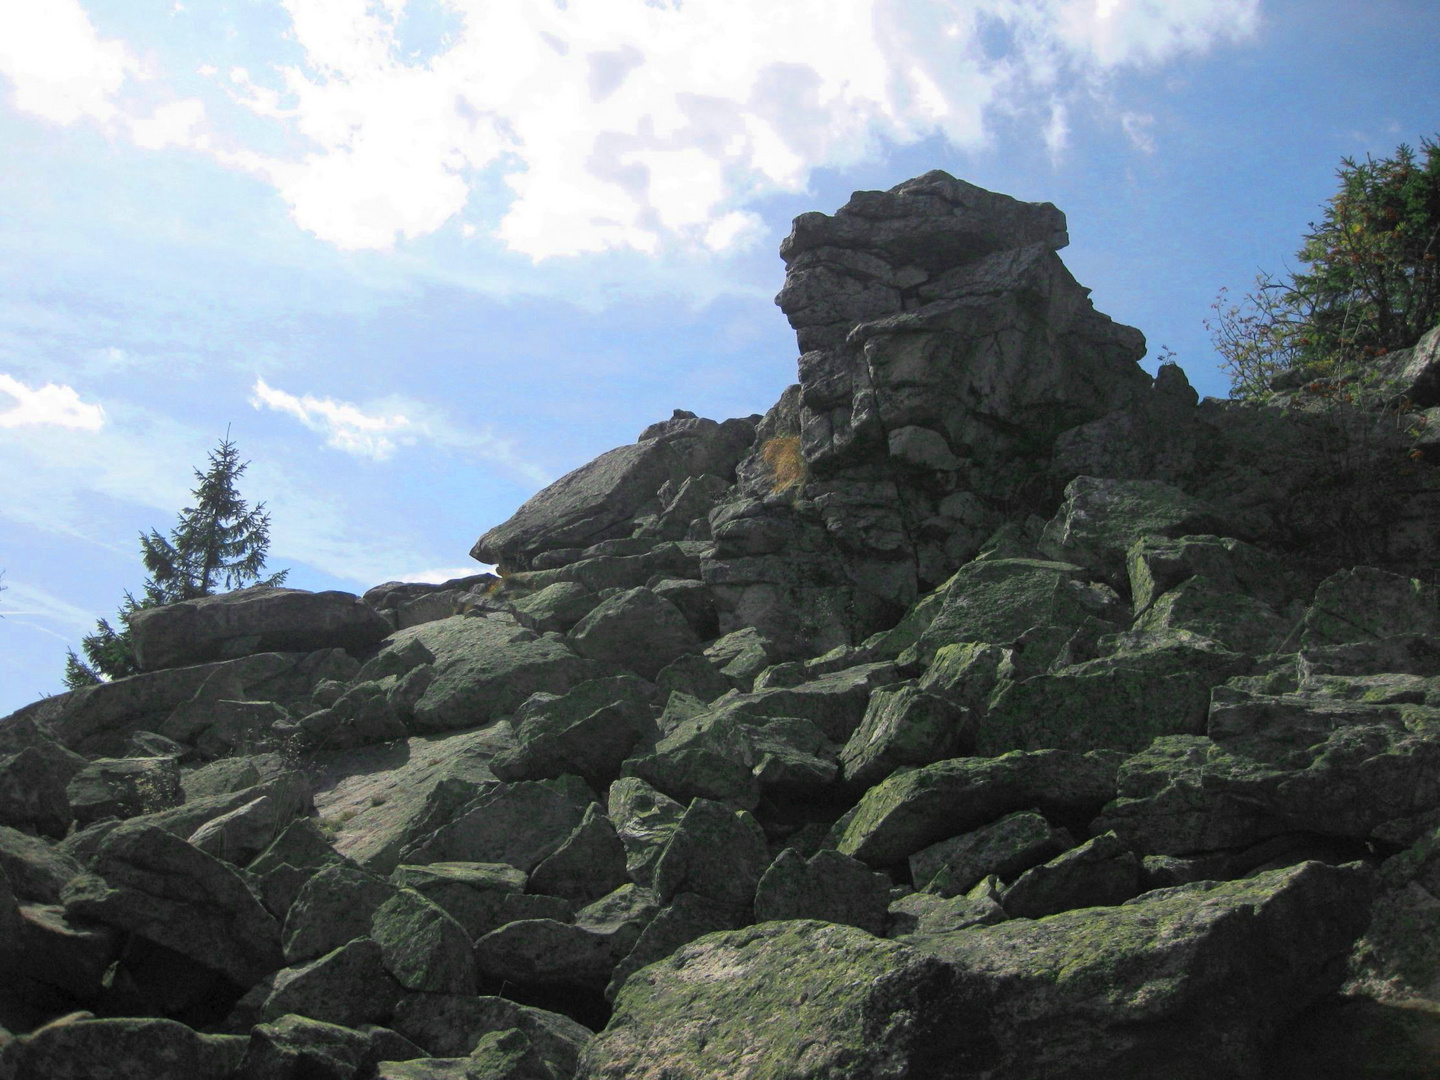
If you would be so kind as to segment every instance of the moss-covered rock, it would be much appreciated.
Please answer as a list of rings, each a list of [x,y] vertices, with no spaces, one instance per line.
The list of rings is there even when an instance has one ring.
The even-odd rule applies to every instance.
[[[1037,624],[1077,625],[1092,613],[1083,570],[1071,563],[1024,559],[975,560],[959,570],[945,585],[943,604],[915,645],[916,658],[928,663],[943,646],[968,642],[1008,642]]]
[[[946,897],[962,896],[989,874],[1008,881],[1012,880],[1028,869],[1073,846],[1075,841],[1066,830],[1054,828],[1038,811],[1026,810],[1006,815],[982,827],[938,842],[916,852],[909,859],[912,878],[917,888]]]
[[[1212,688],[1250,669],[1250,659],[1184,632],[1157,635],[1129,634],[1109,639],[1113,654],[1022,680],[998,682],[985,714],[977,726],[976,751],[990,757],[1014,749],[1033,750],[1054,747],[1077,751],[1104,749],[1131,752],[1141,750],[1158,736],[1203,733]]]
[[[1360,870],[1311,862],[1234,882],[1202,882],[1142,895],[1124,905],[1071,911],[1035,921],[1023,919],[906,941],[946,962],[957,981],[956,994],[981,1017],[966,1038],[996,1048],[985,1076],[1021,1080],[1165,1076],[1193,1080],[1258,1075],[1265,1045],[1284,1021],[1337,989],[1351,943],[1363,928],[1371,892],[1370,878]]]
[[[0,1052],[0,1079],[15,1080],[143,1080],[166,1075],[198,1080],[225,1080],[233,1074],[246,1050],[247,1040],[236,1036],[201,1034],[174,1020],[155,1018],[95,1018],[89,1013],[80,1013],[13,1041]]]
[[[756,921],[780,921],[794,919],[817,919],[839,924],[853,925],[877,935],[884,934],[891,883],[888,875],[873,872],[861,862],[831,849],[823,849],[805,860],[795,849],[785,848],[761,877],[756,889],[754,908]]]
[[[876,867],[898,862],[930,844],[962,831],[979,827],[1007,813],[1038,805],[1043,810],[1097,809],[1113,797],[1120,754],[1098,751],[1080,754],[1062,750],[1016,751],[994,758],[960,758],[894,774],[868,791],[844,826],[837,849]]]
[[[736,1080],[784,1077],[788,1080],[874,1080],[905,1077],[961,1077],[995,1051],[975,1054],[967,1035],[977,1018],[953,995],[946,965],[899,944],[876,938],[858,929],[815,921],[770,922],[742,930],[709,935],[680,948],[672,956],[632,974],[616,997],[614,1015],[583,1056],[576,1080],[699,1080],[722,1076]]]

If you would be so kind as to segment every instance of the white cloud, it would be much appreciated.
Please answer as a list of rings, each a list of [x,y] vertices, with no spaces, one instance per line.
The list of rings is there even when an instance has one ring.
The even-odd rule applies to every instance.
[[[1120,115],[1120,122],[1123,130],[1136,149],[1146,154],[1153,154],[1156,150],[1156,142],[1152,131],[1155,120],[1154,115],[1125,112]]]
[[[1050,118],[1043,131],[1043,138],[1048,152],[1052,160],[1059,160],[1068,144],[1069,135],[1068,112],[1067,106],[1060,100],[1051,103]]]
[[[51,426],[98,432],[105,422],[105,413],[100,405],[84,403],[71,386],[48,383],[34,390],[8,375],[0,375],[0,392],[14,399],[16,404],[0,413],[0,427]]]
[[[14,106],[20,111],[64,126],[89,120],[112,132],[123,134],[144,149],[158,150],[170,146],[203,147],[208,143],[202,130],[205,117],[203,102],[193,98],[154,105],[124,97],[128,86],[136,82],[154,82],[155,76],[122,40],[102,38],[77,0],[47,0],[41,3],[0,3],[0,71],[14,86]]]
[[[266,408],[292,416],[309,429],[326,437],[327,445],[354,455],[378,461],[388,459],[398,447],[425,442],[441,448],[471,452],[540,487],[553,479],[548,472],[520,458],[512,441],[499,437],[488,429],[477,431],[457,427],[435,409],[420,402],[393,398],[365,409],[356,404],[308,395],[296,396],[268,385],[262,378],[256,378],[250,401],[255,408]]]
[[[1000,108],[1026,119],[1054,156],[1063,150],[1075,112],[1120,68],[1156,69],[1175,56],[1247,37],[1257,26],[1259,0],[786,0],[732,0],[725,4],[613,0],[557,3],[487,0],[434,0],[454,27],[424,59],[403,44],[411,7],[403,0],[280,0],[302,61],[233,70],[219,92],[282,129],[303,150],[285,155],[207,133],[205,109],[197,99],[142,109],[123,100],[123,85],[143,73],[124,43],[101,39],[75,0],[11,6],[0,27],[0,69],[15,81],[18,107],[66,124],[84,117],[109,125],[145,147],[187,146],[273,185],[300,227],[341,249],[386,249],[455,224],[479,228],[534,261],[622,248],[655,255],[667,249],[726,252],[754,242],[750,201],[765,194],[802,191],[816,167],[844,168],[876,155],[885,139],[903,144],[938,134],[961,148],[986,145],[988,114]],[[1150,152],[1149,137],[1134,118],[1124,128],[1139,151]],[[1008,45],[995,56],[981,31],[998,28]]]
[[[27,625],[36,625],[28,619],[39,619],[68,628],[72,631],[92,632],[97,619],[110,613],[98,614],[63,600],[42,588],[6,577],[6,591],[0,595],[0,614],[6,618],[27,619]],[[72,635],[57,634],[43,627],[36,628],[68,641]]]
[[[77,0],[48,0],[42,3],[17,2],[0,5],[0,70],[14,85],[14,105],[21,111],[67,126],[83,118],[107,123],[119,114],[114,99],[127,79],[140,73],[140,63],[122,41],[101,39]]]
[[[203,146],[205,141],[203,130],[205,118],[205,108],[200,100],[192,98],[176,101],[156,107],[149,117],[132,117],[128,119],[132,141],[142,148],[156,150],[171,146],[194,147]]]
[[[404,583],[443,583],[447,581],[484,573],[493,573],[495,568],[492,564],[484,564],[473,562],[465,566],[433,568],[399,574],[388,580]]]
[[[251,404],[256,408],[266,408],[293,416],[309,429],[325,436],[327,445],[344,452],[378,461],[390,457],[398,443],[415,442],[415,427],[405,415],[369,415],[353,404],[308,395],[298,397],[271,387],[258,378],[252,390]]]

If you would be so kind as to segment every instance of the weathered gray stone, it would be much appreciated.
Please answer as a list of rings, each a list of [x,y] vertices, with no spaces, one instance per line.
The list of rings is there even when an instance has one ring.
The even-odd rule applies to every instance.
[[[1174,537],[1206,533],[1228,535],[1233,532],[1216,509],[1163,481],[1106,479],[1079,475],[1065,487],[1065,503],[1046,526],[1038,545],[1048,557],[1085,566],[1115,581],[1125,580],[1127,552],[1135,542],[1146,536]]]
[[[682,614],[699,641],[712,641],[718,635],[718,620],[713,591],[701,581],[670,578],[664,578],[646,584],[656,596],[675,606]]]
[[[114,829],[102,842],[93,866],[95,871],[72,880],[61,892],[67,918],[100,922],[137,935],[171,949],[243,986],[282,966],[280,927],[228,865],[155,826],[128,824]]]
[[[183,742],[198,729],[189,728],[183,739],[166,730],[165,723],[174,712],[194,701],[204,718],[215,700],[274,700],[282,704],[308,697],[315,683],[326,678],[350,678],[358,665],[339,650],[319,650],[313,653],[267,653],[228,661],[146,673],[102,683],[46,698],[22,709],[0,726],[0,731],[17,723],[36,724],[63,746],[93,755],[116,756],[135,731],[157,731]]]
[[[534,692],[562,693],[596,674],[595,665],[579,657],[557,641],[521,627],[507,615],[457,616],[401,631],[392,636],[387,648],[403,647],[408,640],[418,640],[435,656],[433,677],[414,706],[413,727],[423,733],[481,726],[512,711]]]
[[[1232,685],[1215,689],[1208,735],[1163,737],[1121,767],[1117,798],[1094,827],[1115,830],[1135,851],[1180,855],[1244,845],[1300,828],[1334,836],[1368,837],[1385,822],[1393,843],[1416,840],[1440,792],[1440,715],[1434,706],[1415,704],[1413,686],[1388,690],[1370,680],[1331,677],[1331,684],[1351,683],[1352,700],[1339,693],[1263,694]]]
[[[919,689],[913,682],[893,689],[879,689],[872,694],[864,717],[841,751],[840,758],[846,781],[869,786],[883,779],[898,767],[924,765],[948,758],[963,756],[974,749],[974,721],[970,711],[936,694]]]
[[[252,1028],[239,1073],[242,1080],[267,1080],[271,1077],[292,1076],[314,1077],[318,1080],[348,1080],[359,1075],[370,1054],[371,1041],[365,1034],[340,1025],[288,1014]]]
[[[1181,536],[1173,538],[1149,534],[1135,541],[1125,555],[1134,613],[1139,616],[1161,595],[1197,575],[1206,578],[1214,588],[1253,597],[1277,609],[1284,607],[1294,594],[1294,588],[1287,579],[1286,568],[1280,560],[1253,546],[1233,538],[1208,535]]]
[[[517,598],[513,603],[514,608],[522,614],[522,622],[531,629],[541,633],[550,632],[567,633],[596,607],[602,598],[579,581],[558,581],[530,595]]]
[[[26,746],[17,753],[0,757],[0,822],[9,827],[30,827],[43,834],[59,838],[64,836],[73,820],[73,813],[67,795],[68,784],[73,775],[85,767],[84,758],[72,769],[38,746]],[[68,753],[56,744],[53,749],[62,755]]]
[[[631,883],[577,913],[572,925],[544,919],[511,922],[487,934],[475,943],[475,962],[482,975],[534,987],[567,987],[601,992],[610,979],[615,966],[633,949],[644,927],[659,909],[654,894]]]
[[[667,902],[680,892],[694,892],[728,904],[749,905],[753,900],[755,887],[769,862],[764,835],[758,823],[747,813],[710,800],[697,798],[692,800],[667,844],[655,870],[654,889],[661,902]]]
[[[464,862],[443,862],[420,866],[400,865],[391,873],[390,880],[393,885],[413,889],[443,909],[461,925],[473,940],[511,918],[540,917],[537,913],[518,913],[515,902],[522,901],[527,879],[525,873],[503,864]]]
[[[666,958],[630,975],[616,996],[612,1020],[588,1047],[576,1075],[584,1080],[684,1080],[719,1076],[757,1080],[761,1077],[954,1076],[977,1055],[962,1056],[972,1019],[969,1010],[953,994],[945,965],[936,959],[852,927],[810,921],[766,923],[733,932],[711,934],[683,946]]]
[[[1305,616],[1301,645],[1307,648],[1371,641],[1394,635],[1420,633],[1433,636],[1440,632],[1440,592],[1413,579],[1362,566],[1337,572],[1318,587],[1312,604]]]
[[[628,882],[625,848],[613,825],[598,805],[592,803],[587,809],[583,820],[557,850],[540,863],[531,874],[528,884],[530,892],[562,897],[579,908],[598,900]]]
[[[494,996],[411,994],[399,1003],[394,1021],[395,1029],[439,1058],[468,1055],[486,1034],[518,1029],[526,1034],[541,1056],[551,1063],[561,1077],[572,1076],[579,1058],[593,1033],[567,1016]]]
[[[100,759],[89,764],[70,780],[65,792],[74,817],[82,826],[105,817],[131,817],[154,812],[178,805],[183,800],[178,763],[168,758],[132,758],[128,759]]]
[[[400,860],[414,864],[459,861],[504,863],[528,873],[561,846],[581,820],[595,797],[582,781],[571,775],[555,779],[494,785],[460,808],[447,823],[402,851]]]
[[[107,972],[116,956],[121,936],[106,926],[68,920],[58,904],[16,904],[17,919],[11,928],[2,925],[12,920],[0,915],[0,956],[4,957],[10,981],[7,990],[22,986],[28,981],[55,988],[74,1001],[94,1001],[101,993]]]
[[[999,902],[999,879],[992,875],[979,882],[963,895],[946,897],[932,892],[911,893],[891,902],[888,908],[887,936],[902,939],[912,934],[924,935],[951,932],[977,926],[993,925],[1006,919],[1009,915]]]
[[[259,981],[239,1002],[231,1018],[247,1025],[264,1021],[273,1021],[290,1014],[350,1027],[366,1023],[387,1023],[404,991],[384,966],[383,949],[368,937],[358,937],[308,963],[285,968]]]
[[[267,652],[301,649],[342,648],[354,651],[379,641],[392,631],[388,622],[355,595],[341,592],[312,592],[264,586],[252,587],[138,611],[128,619],[137,661],[143,672]]]
[[[1133,623],[1134,631],[1159,634],[1185,631],[1214,641],[1232,650],[1254,654],[1270,653],[1280,648],[1293,632],[1293,624],[1259,599],[1217,587],[1207,577],[1196,575],[1160,596]]]
[[[1132,634],[1110,639],[1113,654],[1033,677],[998,683],[976,734],[976,751],[991,757],[1014,749],[1035,750],[1052,747],[1081,751],[1101,748],[1135,753],[1160,735],[1198,734],[1204,730],[1212,688],[1251,669],[1250,658],[1182,632],[1161,635]]]
[[[81,1012],[68,1022],[47,1026],[14,1042],[0,1053],[0,1079],[9,1080],[133,1080],[166,1075],[202,1080],[228,1080],[240,1063],[248,1040],[233,1036],[201,1034],[173,1020],[156,1018],[97,1018]]]
[[[441,908],[414,890],[402,888],[377,908],[371,918],[370,936],[380,945],[385,969],[406,989],[437,993],[472,993],[476,986],[476,973],[471,950],[471,940],[465,929]]]
[[[57,903],[63,886],[84,871],[82,865],[64,850],[45,840],[6,826],[0,826],[0,867],[19,900],[49,904]]]
[[[753,426],[744,421],[714,422],[697,418],[681,419],[634,444],[615,449],[559,479],[532,497],[506,522],[488,531],[474,546],[471,557],[510,570],[527,570],[536,556],[546,551],[593,544],[609,538],[630,535],[636,516],[661,511],[658,491],[668,481],[679,484],[689,477],[713,474],[725,479],[753,438]]]
[[[1117,905],[1130,899],[1141,891],[1139,859],[1112,833],[1104,833],[1079,845],[1044,864],[1030,868],[1004,891],[1000,898],[1005,910],[1012,917],[1034,919],[1076,908]]]
[[[1363,926],[1371,888],[1363,871],[1311,862],[1233,882],[1202,882],[1146,894],[1120,906],[1067,912],[1037,921],[1016,919],[993,926],[906,940],[942,960],[955,976],[954,991],[976,1011],[959,1047],[981,1052],[989,1076],[1041,1080],[1079,1075],[1163,1075],[1189,1078],[1258,1075],[1266,1041],[1286,1019],[1338,988],[1351,942]]]
[[[497,754],[490,764],[491,771],[500,779],[512,781],[548,779],[570,774],[579,776],[597,790],[603,789],[620,774],[623,761],[638,747],[645,747],[655,742],[658,732],[647,705],[635,701],[615,700],[602,705],[589,715],[563,726],[561,717],[543,715],[524,720],[516,730],[517,747]]]
[[[612,784],[608,790],[607,813],[625,849],[627,872],[636,883],[648,887],[653,883],[654,871],[666,845],[685,813],[684,806],[655,789],[640,777],[623,777]]]
[[[261,795],[244,805],[210,820],[189,836],[189,842],[201,850],[236,865],[244,865],[271,843],[290,820],[292,807],[286,806],[283,800],[267,795]]]
[[[734,688],[734,684],[707,659],[700,655],[690,653],[682,656],[668,665],[656,675],[655,684],[663,696],[676,692],[691,696],[704,703],[709,703]]]
[[[910,856],[909,863],[915,886],[925,891],[951,897],[968,893],[978,882],[992,874],[1010,881],[1028,869],[1073,846],[1073,838],[1063,829],[1056,829],[1037,811],[1019,811],[1005,816],[985,826],[931,845]]]
[[[648,923],[632,949],[615,967],[605,990],[605,999],[612,1002],[626,980],[637,971],[670,955],[681,946],[713,932],[737,929],[748,921],[748,910],[743,906],[727,903],[693,892],[677,893]]]
[[[993,759],[977,758],[955,759],[908,771],[897,772],[865,794],[845,826],[837,849],[874,867],[894,863],[961,829],[973,829],[1015,810],[1038,805],[1042,811],[1096,809],[1113,797],[1121,755],[1100,751],[1081,755],[1059,749],[1030,752],[1015,751]]]
[[[589,659],[612,663],[652,679],[667,665],[684,653],[696,650],[701,642],[680,610],[648,589],[642,587],[625,591],[601,602],[568,633],[567,640],[577,653]]]
[[[969,562],[941,587],[943,603],[915,646],[919,658],[928,662],[942,646],[973,642],[1005,643],[1012,640],[1031,627],[1040,624],[1077,626],[1093,612],[1080,568],[1069,563],[1024,559],[994,559]]]
[[[282,942],[286,963],[295,965],[330,952],[355,938],[369,935],[373,914],[397,893],[396,887],[382,878],[350,866],[334,864],[319,869],[300,889],[288,911],[283,927]]]
[[[792,848],[785,848],[758,881],[754,902],[756,921],[814,919],[855,926],[877,935],[885,933],[891,884],[887,875],[873,872],[862,863],[833,850],[821,850],[807,860]]]

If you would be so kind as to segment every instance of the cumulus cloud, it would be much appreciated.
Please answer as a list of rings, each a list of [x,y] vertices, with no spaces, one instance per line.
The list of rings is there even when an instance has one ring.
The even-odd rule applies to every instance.
[[[105,413],[101,406],[84,402],[71,386],[48,383],[36,389],[32,389],[9,375],[0,375],[0,392],[14,399],[15,404],[0,413],[0,427],[10,428],[26,426],[50,426],[92,431],[98,431],[105,423]]]
[[[86,119],[108,122],[119,114],[114,99],[127,79],[140,73],[140,63],[121,40],[102,40],[77,0],[50,0],[44,3],[17,3],[0,6],[0,70],[14,86],[14,105],[22,111],[63,125]]]
[[[753,243],[760,222],[747,205],[760,195],[803,191],[812,169],[848,167],[877,154],[883,139],[902,144],[938,134],[961,148],[985,145],[988,114],[999,108],[1031,120],[1037,138],[1058,156],[1082,99],[1119,69],[1147,68],[1254,33],[1260,0],[786,0],[731,0],[724,4],[653,0],[280,0],[300,60],[268,66],[261,76],[236,68],[217,88],[247,110],[277,125],[304,150],[284,155],[206,134],[206,114],[197,100],[121,116],[131,138],[148,147],[189,146],[262,178],[276,189],[300,227],[342,249],[382,249],[456,225],[482,228],[510,249],[536,260],[619,249],[655,254],[665,248],[731,252]],[[61,122],[113,120],[122,84],[143,74],[124,44],[100,39],[75,0],[12,6],[10,45],[0,48],[0,68],[16,82],[19,107]],[[449,20],[431,49],[414,48],[415,22]],[[24,43],[39,36],[60,44],[51,63],[33,59]],[[1125,128],[1138,149],[1147,150],[1148,134],[1133,122]],[[58,90],[64,71],[79,71],[71,90]]]
[[[156,76],[121,39],[102,38],[78,0],[47,0],[41,3],[0,4],[0,73],[12,83],[14,107],[19,111],[63,126],[91,120],[107,130],[127,137],[144,149],[161,149],[168,146],[205,147],[209,142],[203,130],[205,115],[203,103],[195,98],[155,103],[126,95],[138,83],[155,82]]]

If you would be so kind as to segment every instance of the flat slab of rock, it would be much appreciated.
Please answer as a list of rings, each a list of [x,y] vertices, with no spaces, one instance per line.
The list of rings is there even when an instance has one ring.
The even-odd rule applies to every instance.
[[[273,651],[309,651],[333,647],[355,650],[381,641],[390,631],[390,623],[355,595],[337,591],[313,592],[263,586],[253,587],[135,612],[129,620],[137,662],[144,672]]]
[[[976,828],[1010,812],[1034,806],[1046,809],[1098,808],[1113,797],[1121,755],[1104,751],[1079,754],[1061,750],[1044,750],[1032,752],[1015,751],[996,758],[969,758],[953,759],[893,775],[863,796],[837,845],[840,851],[876,867],[896,862],[961,830]]]
[[[418,733],[435,732],[483,726],[515,710],[535,692],[560,694],[600,673],[596,664],[581,658],[556,639],[544,637],[522,627],[508,616],[494,614],[481,616],[455,616],[397,632],[386,649],[400,649],[412,638],[425,646],[434,657],[432,678],[413,708],[412,726]]]

